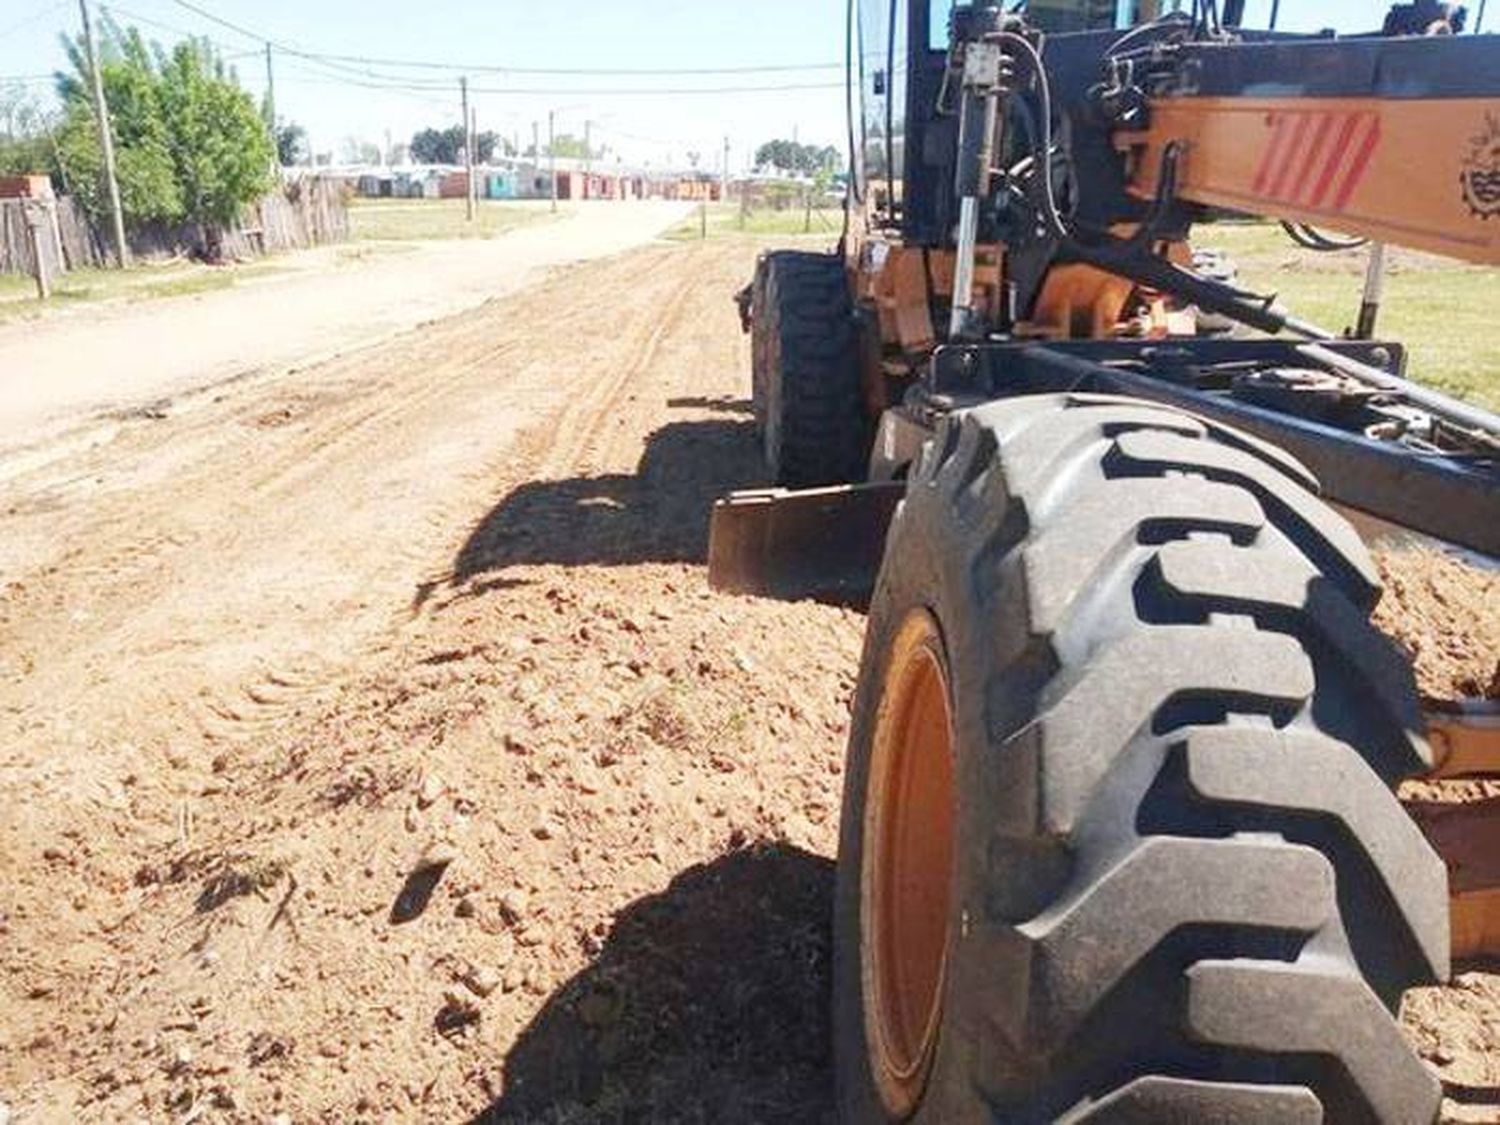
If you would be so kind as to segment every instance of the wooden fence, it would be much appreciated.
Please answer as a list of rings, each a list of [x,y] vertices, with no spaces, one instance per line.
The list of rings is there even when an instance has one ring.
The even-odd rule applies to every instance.
[[[40,223],[37,240],[49,275],[84,266],[96,264],[101,258],[98,243],[83,211],[72,198],[62,198],[44,209],[36,200],[0,199],[0,273],[36,274],[36,266],[31,226],[34,221]]]
[[[342,183],[320,178],[306,178],[292,182],[248,209],[243,221],[223,233],[224,254],[230,258],[249,258],[288,249],[303,248],[346,240],[349,232],[347,205]],[[44,221],[39,241],[49,273],[107,264],[110,252],[84,210],[69,196],[56,201]],[[0,273],[34,274],[36,267],[26,209],[38,207],[34,201],[0,198]],[[147,225],[128,235],[132,254],[143,259],[201,253],[202,233],[194,224],[176,225]]]

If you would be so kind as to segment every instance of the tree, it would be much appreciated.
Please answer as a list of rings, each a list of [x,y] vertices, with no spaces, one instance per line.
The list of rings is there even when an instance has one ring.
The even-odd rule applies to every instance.
[[[201,227],[209,260],[222,257],[222,230],[238,219],[246,205],[264,196],[274,185],[273,167],[276,156],[274,141],[251,97],[236,83],[207,41],[193,40],[179,43],[160,65],[161,111],[183,204],[184,217]]]
[[[460,125],[455,125],[443,130],[425,128],[411,137],[410,152],[413,161],[426,164],[462,164],[466,130]]]
[[[781,139],[764,143],[756,150],[755,167],[793,174],[813,175],[822,170],[835,171],[841,162],[839,151],[831,146],[820,146]]]
[[[273,168],[278,146],[253,99],[241,87],[207,40],[188,40],[177,44],[170,53],[159,47],[148,48],[136,29],[123,30],[106,14],[100,39],[100,73],[109,105],[122,207],[129,227],[151,222],[192,222],[200,228],[205,254],[212,260],[222,255],[222,230],[238,220],[245,207],[274,187]],[[63,103],[63,121],[57,137],[57,157],[81,203],[96,217],[103,215],[106,194],[85,51],[80,39],[63,39],[73,72],[59,74],[56,88]]]
[[[161,86],[152,55],[137,30],[124,31],[106,14],[102,22],[99,44],[100,74],[109,106],[122,210],[129,227],[152,222],[175,222],[183,217],[183,203],[161,105]],[[57,90],[63,105],[57,157],[71,184],[75,197],[96,220],[105,215],[108,199],[91,94],[87,56],[80,37],[62,40],[74,71],[58,75]]]
[[[569,159],[582,159],[601,160],[608,151],[607,145],[593,148],[585,143],[584,139],[568,133],[556,134],[551,144],[544,147],[544,154]]]
[[[310,154],[306,129],[298,124],[290,122],[277,124],[275,131],[275,143],[277,151],[278,161],[285,168],[308,162]]]
[[[481,131],[475,135],[475,160],[480,163],[488,163],[502,144],[501,138],[492,131]]]
[[[45,172],[54,168],[55,159],[49,137],[51,124],[35,98],[22,85],[0,87],[0,174],[19,174]]]
[[[459,124],[442,130],[427,127],[412,137],[409,151],[412,160],[419,163],[464,164],[465,130]],[[496,133],[488,130],[478,132],[475,137],[475,159],[477,163],[488,163],[497,152],[509,155],[512,151],[511,145]]]

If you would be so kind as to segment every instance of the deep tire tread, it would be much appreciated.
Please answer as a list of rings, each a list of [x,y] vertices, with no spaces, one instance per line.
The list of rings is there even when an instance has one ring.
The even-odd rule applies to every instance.
[[[1350,525],[1316,498],[1314,480],[1288,455],[1212,422],[1153,405],[1103,396],[1050,395],[995,401],[947,419],[917,464],[891,534],[871,622],[952,574],[968,588],[940,614],[977,616],[980,635],[953,640],[972,662],[982,649],[982,725],[992,751],[971,784],[988,821],[978,859],[987,920],[982,967],[957,970],[974,996],[993,995],[992,1028],[971,1050],[990,1111],[1005,1119],[1431,1121],[1439,1106],[1440,1086],[1403,1041],[1392,1015],[1405,986],[1443,979],[1449,970],[1445,869],[1394,798],[1393,787],[1427,763],[1409,667],[1367,620],[1380,593],[1375,568]],[[1277,1004],[1254,1001],[1257,986]]]
[[[752,287],[756,341],[753,349],[755,414],[765,442],[768,464],[778,484],[795,488],[843,483],[864,479],[871,432],[860,383],[857,334],[841,257],[800,251],[776,251],[761,258]]]

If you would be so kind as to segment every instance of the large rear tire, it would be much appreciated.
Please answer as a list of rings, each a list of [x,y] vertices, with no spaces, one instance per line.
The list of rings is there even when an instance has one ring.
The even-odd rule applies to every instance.
[[[761,257],[752,284],[752,402],[768,468],[776,483],[795,488],[851,482],[864,479],[872,429],[863,401],[858,364],[858,343],[842,258],[835,255],[780,250]]]
[[[891,530],[869,622],[848,755],[835,914],[835,1036],[840,1114],[846,1121],[1432,1121],[1440,1085],[1405,1043],[1394,1017],[1405,987],[1447,976],[1446,872],[1391,792],[1427,756],[1407,665],[1366,620],[1379,592],[1372,564],[1347,523],[1317,500],[1308,474],[1287,456],[1235,431],[1154,404],[1059,394],[995,402],[948,418],[920,457]]]

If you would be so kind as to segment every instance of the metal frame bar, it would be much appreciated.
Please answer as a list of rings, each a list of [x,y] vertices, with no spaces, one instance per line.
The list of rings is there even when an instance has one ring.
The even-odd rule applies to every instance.
[[[929,393],[968,401],[1017,394],[1074,390],[1129,395],[1162,402],[1238,427],[1275,444],[1297,457],[1319,478],[1329,499],[1486,555],[1500,557],[1500,463],[1473,462],[1436,454],[1428,455],[1299,416],[1279,412],[1236,399],[1229,392],[1202,389],[1183,378],[1173,379],[1173,369],[1243,363],[1307,367],[1293,340],[1173,340],[1156,343],[1122,340],[1053,342],[1046,344],[1006,342],[943,346],[934,354],[929,374]],[[1329,341],[1326,348],[1360,363],[1399,373],[1405,357],[1397,345],[1364,341]]]

